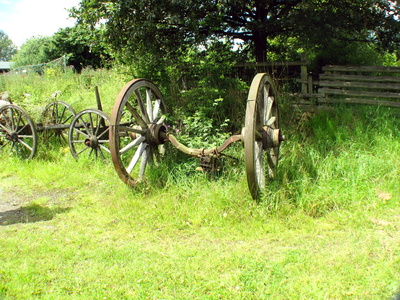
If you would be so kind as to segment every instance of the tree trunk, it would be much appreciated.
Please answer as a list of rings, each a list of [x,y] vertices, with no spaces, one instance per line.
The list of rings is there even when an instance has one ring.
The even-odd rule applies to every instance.
[[[256,62],[259,63],[263,63],[266,61],[267,49],[267,36],[266,32],[262,30],[258,30],[253,32],[255,51]],[[264,67],[259,66],[257,69],[258,72],[265,72]]]

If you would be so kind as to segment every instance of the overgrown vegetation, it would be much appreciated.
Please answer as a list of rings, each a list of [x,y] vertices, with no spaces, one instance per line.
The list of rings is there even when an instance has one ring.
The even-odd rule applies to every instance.
[[[221,172],[208,175],[196,171],[197,161],[169,148],[162,164],[149,170],[148,180],[134,189],[125,186],[118,177],[111,163],[81,159],[75,162],[66,146],[41,144],[37,157],[30,161],[22,161],[7,155],[0,155],[0,258],[0,298],[9,299],[105,299],[324,299],[390,299],[400,286],[400,204],[400,123],[398,110],[381,107],[337,106],[315,113],[298,112],[285,97],[280,97],[282,129],[289,138],[282,145],[278,176],[270,183],[260,203],[254,202],[248,192],[244,169],[242,145],[238,144],[227,153],[237,159],[226,158]],[[59,77],[50,74],[0,77],[0,89],[8,91],[13,100],[35,115],[55,90],[61,90],[60,98],[73,105],[76,110],[95,106],[93,85],[99,86],[105,112],[110,112],[118,91],[128,79],[112,71],[87,69],[79,75],[68,72]],[[170,109],[172,125],[200,141],[213,143],[202,130],[206,129],[226,134],[224,123],[227,113],[213,107],[223,105],[231,94],[239,107],[246,98],[246,84],[239,81],[218,92],[201,81],[178,100],[184,109]],[[170,106],[179,108],[170,89],[162,85]],[[204,106],[188,108],[199,97],[204,97]],[[236,124],[244,124],[243,111]],[[201,91],[210,91],[208,100]]]
[[[312,113],[296,110],[285,92],[298,92],[296,83],[282,81],[286,68],[278,79],[282,131],[288,138],[282,145],[277,176],[268,186],[259,203],[251,199],[246,183],[242,144],[237,143],[227,151],[217,171],[207,174],[197,171],[198,162],[168,145],[164,159],[158,166],[147,169],[147,178],[134,189],[123,185],[110,162],[94,161],[88,158],[73,159],[67,146],[56,142],[44,143],[40,135],[38,154],[32,161],[22,161],[0,151],[0,299],[362,299],[390,299],[400,287],[400,185],[400,126],[398,110],[382,107],[336,106]],[[139,77],[150,79],[162,90],[169,112],[166,120],[177,137],[188,146],[206,148],[221,144],[228,135],[240,133],[244,124],[245,102],[250,80],[257,70],[235,68],[236,63],[299,60],[303,52],[312,60],[311,72],[326,64],[398,65],[399,6],[391,1],[338,1],[328,0],[306,1],[227,1],[216,4],[212,1],[175,1],[165,0],[111,1],[83,0],[72,12],[81,22],[74,27],[61,29],[51,37],[35,37],[23,45],[14,59],[19,65],[43,63],[64,55],[74,68],[59,68],[51,64],[39,70],[0,77],[0,92],[7,91],[11,100],[26,109],[35,121],[39,123],[42,110],[55,97],[72,105],[76,111],[97,106],[93,87],[98,86],[104,110],[109,115],[119,91],[129,80]],[[16,50],[3,33],[0,60],[10,59]]]

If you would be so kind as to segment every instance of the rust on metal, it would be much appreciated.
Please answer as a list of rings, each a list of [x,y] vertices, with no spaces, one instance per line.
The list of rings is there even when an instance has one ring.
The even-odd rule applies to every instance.
[[[242,135],[234,135],[230,137],[219,147],[217,147],[209,149],[198,149],[190,148],[179,142],[175,136],[169,133],[166,133],[166,140],[170,141],[177,149],[186,154],[195,157],[207,156],[214,155],[218,155],[222,152],[230,145],[235,142],[243,140],[242,139]]]

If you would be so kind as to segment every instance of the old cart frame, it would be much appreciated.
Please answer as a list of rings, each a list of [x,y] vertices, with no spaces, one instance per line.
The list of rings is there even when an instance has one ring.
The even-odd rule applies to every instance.
[[[38,144],[38,132],[43,132],[45,140],[55,137],[61,141],[66,141],[66,135],[65,131],[69,128],[71,121],[76,114],[73,108],[67,103],[60,101],[55,101],[48,104],[44,109],[41,118],[41,122],[36,125],[26,110],[12,103],[5,105],[0,108],[0,149],[3,153],[8,152],[25,159],[29,159],[34,157],[36,153]]]
[[[168,130],[165,121],[167,110],[160,90],[150,81],[146,79],[136,79],[127,83],[120,92],[115,102],[110,119],[110,148],[113,164],[120,178],[128,185],[135,186],[144,175],[148,164],[159,160],[163,157],[163,145],[168,142],[184,153],[201,159],[220,156],[225,149],[234,142],[243,142],[245,151],[245,162],[248,186],[253,198],[258,200],[266,183],[266,178],[274,176],[278,160],[280,143],[284,140],[279,127],[278,105],[271,77],[264,73],[260,73],[255,76],[252,82],[248,96],[246,109],[245,124],[240,135],[234,135],[227,139],[220,147],[209,149],[193,149],[184,145]]]

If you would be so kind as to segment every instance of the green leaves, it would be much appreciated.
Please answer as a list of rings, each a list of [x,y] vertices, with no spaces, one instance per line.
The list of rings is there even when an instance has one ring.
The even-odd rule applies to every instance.
[[[13,55],[17,52],[17,48],[16,47],[6,34],[1,30],[0,31],[0,61],[10,61]]]

